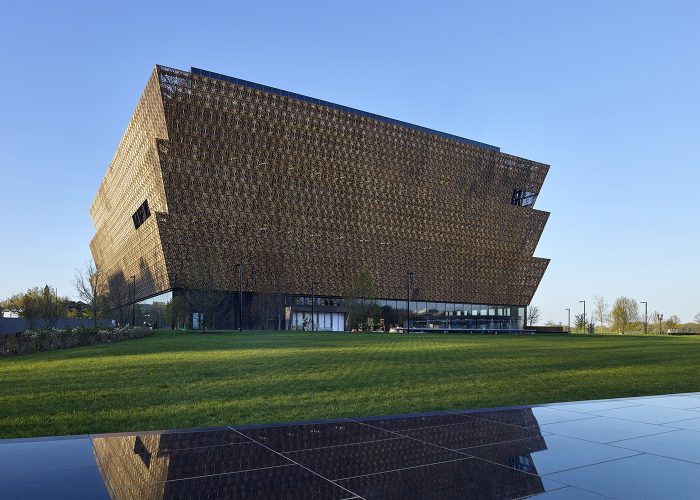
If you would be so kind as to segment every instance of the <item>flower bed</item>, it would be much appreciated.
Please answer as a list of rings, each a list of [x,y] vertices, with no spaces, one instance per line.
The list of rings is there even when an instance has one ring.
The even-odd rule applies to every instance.
[[[44,351],[104,343],[108,343],[141,338],[151,335],[153,331],[147,328],[138,328],[123,327],[119,328],[100,329],[96,330],[92,328],[28,330],[16,335],[8,335],[0,336],[0,356],[11,356]]]

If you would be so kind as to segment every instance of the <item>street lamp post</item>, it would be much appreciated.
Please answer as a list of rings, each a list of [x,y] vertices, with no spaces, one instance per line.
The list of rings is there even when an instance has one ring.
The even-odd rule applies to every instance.
[[[238,319],[238,327],[240,333],[242,330],[242,318],[243,296],[243,279],[244,265],[242,260],[235,265],[239,270],[239,296]]]
[[[567,327],[567,332],[570,333],[570,315],[571,309],[569,308],[564,309],[566,310],[568,314]]]
[[[412,285],[412,281],[414,273],[412,272],[407,272],[407,333],[410,333],[410,301]]]
[[[132,275],[132,328],[135,327],[135,300],[136,288],[135,275]]]
[[[641,304],[642,302],[645,306],[645,313],[644,318],[645,316],[644,327],[644,332],[646,335],[647,331],[647,325],[648,321],[647,310],[648,312],[647,305],[647,301],[640,301]]]
[[[583,303],[583,333],[587,332],[586,331],[586,301],[584,300],[582,300],[578,302],[581,303]]]
[[[663,314],[658,313],[659,329],[659,335],[663,334],[662,333],[662,328]]]
[[[318,282],[312,282],[311,287],[311,328],[312,332],[315,331],[315,288],[318,284]]]

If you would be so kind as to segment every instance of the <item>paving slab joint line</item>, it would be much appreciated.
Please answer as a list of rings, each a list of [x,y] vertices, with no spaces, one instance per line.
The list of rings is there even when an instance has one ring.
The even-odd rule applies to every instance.
[[[500,467],[512,470],[517,470],[517,469],[483,459],[479,457],[475,457],[458,451],[456,449],[448,448],[444,446],[432,443],[410,436],[400,434],[394,431],[385,431],[388,432],[394,433],[405,438],[411,439],[413,440],[429,446],[438,448],[465,456],[465,458],[469,458],[491,463]],[[493,445],[517,441],[521,440],[510,440],[491,444]],[[356,421],[356,423],[367,425],[376,429],[380,429],[377,427],[366,424],[362,422]],[[537,436],[533,436],[531,437],[522,439],[531,439]],[[482,446],[488,446],[487,444]]]
[[[346,480],[372,476],[400,471],[416,469],[424,467],[429,467],[435,465],[457,462],[471,460],[477,457],[473,457],[463,456],[465,457],[446,460],[412,466],[398,468],[384,471],[380,471],[367,474],[363,474],[334,479],[334,482]]]
[[[285,456],[292,453],[299,453],[307,451],[314,451],[335,448],[343,447],[348,446],[353,446],[361,444],[365,444],[397,440],[402,438],[398,436],[394,436],[388,438],[378,439],[366,441],[349,443],[345,443],[336,445],[325,446],[313,448],[308,448],[296,450],[292,450],[280,453]]]
[[[349,489],[335,483],[331,480],[322,475],[315,471],[299,463],[290,458],[285,456],[281,453],[269,447],[255,439],[242,433],[235,428],[229,426],[229,430],[230,429],[239,434],[247,438],[281,457],[292,462],[298,466],[319,477],[335,486],[339,487],[346,491],[352,495],[350,498],[356,497],[365,500],[367,500],[363,497]]]

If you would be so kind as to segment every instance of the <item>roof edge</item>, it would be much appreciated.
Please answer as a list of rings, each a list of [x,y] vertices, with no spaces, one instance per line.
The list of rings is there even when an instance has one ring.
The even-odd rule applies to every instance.
[[[363,116],[380,121],[416,130],[426,133],[439,136],[477,147],[500,153],[500,148],[492,145],[414,124],[357,109],[304,95],[249,81],[193,67],[191,67],[190,73],[196,75],[215,79],[248,87],[308,102],[357,115]]]

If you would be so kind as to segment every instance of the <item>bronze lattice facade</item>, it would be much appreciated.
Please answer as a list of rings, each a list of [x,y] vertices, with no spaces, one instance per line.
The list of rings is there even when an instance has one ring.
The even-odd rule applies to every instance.
[[[189,72],[158,66],[153,71],[90,210],[97,231],[90,248],[98,266],[111,275],[135,276],[137,299],[167,291],[196,288],[205,259],[216,290],[234,292],[240,288],[236,262],[245,262],[245,293],[280,291],[291,297],[309,295],[310,284],[316,281],[315,295],[322,297],[345,297],[357,272],[364,269],[372,276],[378,298],[400,300],[406,297],[406,272],[413,272],[414,299],[449,304],[485,304],[523,307],[529,304],[549,261],[532,256],[549,214],[532,208],[549,166],[506,154],[495,147],[310,98],[194,68]]]

